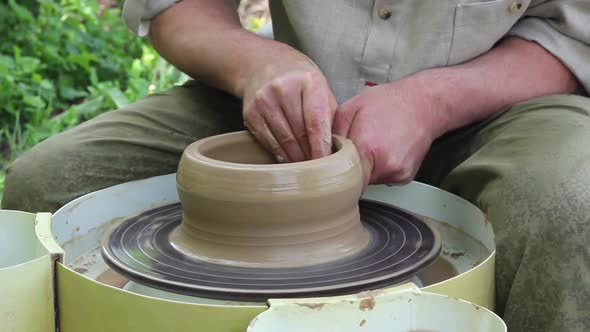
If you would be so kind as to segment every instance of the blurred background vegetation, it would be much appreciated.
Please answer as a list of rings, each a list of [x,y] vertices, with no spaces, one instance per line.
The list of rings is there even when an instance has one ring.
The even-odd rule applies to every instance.
[[[103,112],[122,107],[150,93],[167,89],[176,84],[182,84],[188,77],[159,57],[145,39],[139,38],[127,30],[120,16],[123,0],[0,0],[0,133],[0,200],[3,192],[5,172],[11,161],[31,147],[50,136],[70,128]],[[239,10],[242,25],[251,30],[257,30],[269,20],[266,0],[242,0]]]

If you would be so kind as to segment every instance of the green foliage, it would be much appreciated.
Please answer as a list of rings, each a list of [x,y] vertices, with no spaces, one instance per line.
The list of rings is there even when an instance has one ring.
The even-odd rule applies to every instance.
[[[157,56],[145,39],[139,38],[127,30],[120,17],[120,8],[101,8],[95,0],[29,0],[23,1],[9,0],[0,2],[0,132],[0,198],[2,194],[4,172],[10,161],[35,144],[52,135],[72,127],[105,111],[120,108],[153,91],[165,89],[186,80],[186,76]]]

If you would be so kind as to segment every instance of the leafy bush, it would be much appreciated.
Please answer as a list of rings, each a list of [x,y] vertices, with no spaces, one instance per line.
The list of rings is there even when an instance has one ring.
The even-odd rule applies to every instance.
[[[120,18],[120,4],[115,8],[103,8],[94,0],[31,0],[21,1],[9,0],[0,2],[0,85],[0,199],[2,195],[5,170],[9,162],[30,147],[48,137],[108,110],[119,108],[153,91],[165,89],[186,80],[186,76],[157,56],[145,40],[137,37],[127,30]]]

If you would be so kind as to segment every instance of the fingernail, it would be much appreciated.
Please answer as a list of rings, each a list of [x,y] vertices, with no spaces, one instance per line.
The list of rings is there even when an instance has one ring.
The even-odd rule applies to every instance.
[[[280,155],[276,154],[278,155],[275,155],[276,160],[280,163],[284,163],[285,162],[285,158],[284,158]]]

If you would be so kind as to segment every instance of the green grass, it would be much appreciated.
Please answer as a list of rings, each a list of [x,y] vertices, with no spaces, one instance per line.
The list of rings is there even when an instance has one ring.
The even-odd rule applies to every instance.
[[[117,0],[111,8],[102,8],[97,0],[9,0],[0,2],[0,103],[0,200],[3,192],[5,172],[12,161],[36,144],[51,136],[73,127],[104,112],[122,107],[150,93],[167,89],[174,85],[183,83],[188,77],[159,57],[145,39],[139,38],[126,29],[120,16],[123,0]],[[245,10],[242,17],[252,32],[266,23]],[[251,0],[242,0],[244,6]]]
[[[164,90],[176,84],[180,84],[188,78],[157,55],[145,40],[137,37],[127,30],[120,17],[119,7],[102,9],[95,0],[30,0],[20,1],[11,0],[0,4],[0,34],[2,38],[0,45],[0,200],[3,192],[5,172],[11,161],[39,142],[104,112],[122,107],[152,92]]]

